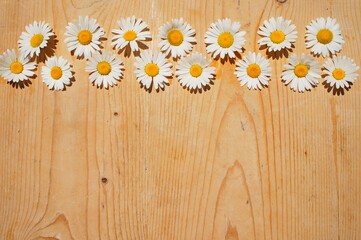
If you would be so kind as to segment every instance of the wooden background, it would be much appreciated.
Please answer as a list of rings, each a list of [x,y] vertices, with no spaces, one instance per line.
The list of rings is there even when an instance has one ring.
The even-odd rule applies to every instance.
[[[95,17],[104,28],[108,38],[103,47],[110,50],[111,29],[116,27],[116,20],[133,14],[144,19],[149,24],[154,40],[148,44],[151,50],[158,47],[157,29],[172,17],[182,17],[196,29],[198,43],[194,49],[205,54],[203,36],[210,24],[220,18],[227,17],[240,22],[247,33],[246,50],[266,53],[256,43],[259,38],[256,33],[259,24],[273,16],[282,16],[293,20],[299,33],[294,53],[306,52],[304,41],[304,28],[313,18],[330,16],[337,18],[346,41],[341,55],[347,55],[361,65],[360,0],[289,0],[282,4],[274,0],[151,0],[116,1],[112,0],[31,0],[22,1],[0,0],[0,51],[17,47],[17,41],[25,26],[35,20],[45,20],[52,25],[57,36],[56,55],[61,55],[74,63],[75,82],[63,92],[49,91],[39,77],[23,88],[15,88],[0,79],[0,239],[180,239],[184,240],[199,239],[361,239],[361,96],[361,82],[356,82],[351,90],[339,95],[331,93],[321,84],[310,92],[302,94],[294,93],[279,80],[282,67],[287,59],[271,60],[273,75],[269,87],[261,91],[252,91],[240,86],[233,73],[235,65],[213,62],[217,68],[217,78],[210,90],[199,94],[192,94],[182,88],[175,79],[163,92],[149,93],[140,88],[133,73],[134,58],[125,59],[125,78],[115,87],[108,89],[98,89],[89,83],[84,60],[77,60],[68,53],[64,39],[65,26],[80,15]]]

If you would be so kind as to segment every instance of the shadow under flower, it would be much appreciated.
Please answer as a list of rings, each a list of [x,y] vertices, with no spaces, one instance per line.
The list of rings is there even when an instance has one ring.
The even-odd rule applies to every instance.
[[[219,55],[214,58],[212,58],[216,61],[220,61],[223,66],[226,62],[229,62],[231,64],[235,64],[235,63],[238,59],[242,59],[242,57],[241,53],[242,53],[246,50],[243,48],[242,47],[242,52],[235,52],[234,53],[236,57],[234,58],[230,58],[227,54],[223,59],[219,57],[221,56]]]
[[[170,82],[169,83],[165,82],[163,82],[164,87],[159,86],[156,90],[153,86],[154,86],[154,81],[152,81],[150,87],[148,88],[146,88],[145,84],[144,84],[140,82],[139,81],[140,87],[140,88],[144,88],[145,91],[149,93],[150,93],[154,90],[158,93],[162,91],[165,91],[165,87],[166,87],[170,86],[172,82],[171,83],[172,77],[167,77]]]
[[[28,79],[22,81],[16,82],[8,82],[6,83],[10,85],[14,88],[19,89],[23,89],[27,87],[31,87],[29,86],[33,83],[31,82],[37,78],[37,75],[35,74],[32,76],[28,77]],[[33,69],[35,70],[31,70],[34,72],[36,72],[38,68]]]
[[[150,48],[147,45],[140,41],[137,41],[137,42],[139,49],[138,51],[132,51],[130,46],[129,44],[127,45],[123,48],[118,50],[117,52],[120,56],[121,55],[124,53],[124,57],[129,58],[131,56],[132,52],[135,57],[139,57],[140,55],[140,50],[145,50]],[[146,40],[146,41],[150,41],[151,39],[150,40]],[[112,48],[115,49],[115,47]]]
[[[104,85],[102,82],[100,86],[99,86],[93,82],[94,83],[90,83],[98,89],[104,89],[108,90],[112,87],[116,86],[120,83],[121,83],[124,78],[124,76],[122,76],[117,79],[116,80],[117,82],[111,86],[109,84],[108,87],[104,87]]]
[[[209,84],[205,85],[202,85],[201,88],[190,89],[189,87],[185,86],[183,86],[183,89],[187,90],[192,94],[201,94],[205,92],[209,91],[214,84],[214,82],[216,78],[214,77],[211,79],[210,80]]]
[[[25,80],[17,82],[8,82],[8,84],[9,84],[14,88],[19,89],[23,89],[27,87],[31,87],[29,86],[33,83],[28,79]]]
[[[52,35],[54,36],[50,36],[47,46],[45,48],[41,49],[39,56],[34,56],[31,60],[31,61],[35,61],[38,65],[40,62],[44,63],[49,58],[54,56],[55,54],[56,46],[59,41],[56,39],[56,35]]]
[[[85,59],[84,52],[82,55],[78,56],[75,57],[77,58],[75,59],[81,60]],[[101,45],[103,44],[100,44],[98,45],[100,49],[99,51],[97,50],[95,50],[95,52],[98,51],[98,52],[102,52],[102,51],[104,48],[105,47]],[[106,37],[102,37],[100,38],[99,39],[99,40],[101,43],[107,40],[107,38]],[[77,49],[72,49],[74,50],[70,51],[70,54],[73,56],[75,56],[74,53],[75,55],[75,50]],[[87,46],[86,44],[85,46]]]
[[[264,45],[260,46],[259,50],[263,50],[267,49],[266,52],[266,56],[267,54],[268,59],[274,59],[278,60],[283,57],[288,58],[290,53],[292,53],[295,46],[294,44],[291,44],[291,48],[290,49],[286,48],[284,48],[278,51],[269,51],[269,50],[268,46]]]
[[[349,83],[350,86],[347,88],[348,87],[343,88],[339,88],[337,89],[334,84],[334,86],[331,86],[329,82],[328,84],[325,80],[323,83],[322,81],[322,85],[324,85],[324,88],[330,93],[331,91],[334,96],[338,96],[342,95],[342,97],[345,93],[345,91],[349,91],[351,87],[354,84],[350,82]]]

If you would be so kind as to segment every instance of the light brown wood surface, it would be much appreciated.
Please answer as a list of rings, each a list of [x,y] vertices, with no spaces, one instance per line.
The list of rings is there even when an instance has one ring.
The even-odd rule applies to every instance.
[[[85,60],[78,60],[69,53],[64,42],[65,25],[80,15],[95,17],[106,32],[105,49],[110,50],[111,29],[117,26],[116,21],[120,18],[134,15],[142,18],[149,24],[154,40],[147,45],[155,50],[159,41],[157,37],[158,28],[172,18],[182,17],[196,29],[198,44],[193,49],[205,54],[204,35],[210,24],[220,18],[227,17],[240,22],[247,33],[245,50],[266,53],[257,46],[257,29],[263,21],[273,16],[281,16],[291,19],[296,24],[299,35],[294,53],[307,53],[304,42],[304,28],[313,18],[330,16],[337,18],[346,41],[341,55],[349,56],[361,65],[361,0],[289,0],[282,4],[272,0],[150,0],[117,1],[113,0],[44,0],[22,1],[0,0],[1,53],[8,48],[17,48],[17,41],[25,26],[35,20],[45,20],[52,25],[57,36],[56,55],[63,56],[73,63],[76,81],[63,92],[48,91],[40,76],[41,63],[31,85],[24,88],[14,88],[1,78],[0,83],[0,239],[180,239],[184,240],[201,239],[315,239],[361,239],[361,79],[342,95],[334,95],[321,84],[310,92],[302,94],[293,92],[280,81],[280,74],[287,59],[271,60],[273,75],[269,87],[260,91],[252,91],[240,86],[233,73],[235,65],[216,63],[217,78],[210,90],[199,94],[192,94],[182,88],[176,79],[163,91],[149,93],[140,88],[133,73],[134,56],[125,59],[125,77],[117,86],[109,89],[99,89],[91,85],[85,72]]]

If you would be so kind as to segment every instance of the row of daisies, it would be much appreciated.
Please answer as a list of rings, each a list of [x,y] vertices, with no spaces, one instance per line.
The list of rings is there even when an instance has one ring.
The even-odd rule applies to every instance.
[[[196,41],[195,37],[196,33],[193,27],[182,19],[174,19],[159,28],[159,36],[161,40],[159,44],[160,52],[147,50],[143,50],[146,41],[151,41],[151,34],[148,26],[142,19],[134,17],[123,18],[118,21],[118,28],[111,31],[115,35],[111,40],[111,47],[120,52],[126,52],[126,48],[135,54],[135,72],[138,82],[148,90],[153,88],[162,90],[172,76],[172,65],[167,58],[173,58],[176,63],[176,69],[175,74],[181,85],[190,90],[201,89],[208,86],[215,77],[215,67],[211,66],[211,60],[208,60],[198,52],[191,53]],[[295,91],[303,92],[317,85],[323,74],[327,83],[336,88],[349,88],[358,76],[357,72],[359,68],[351,58],[333,56],[340,51],[344,42],[339,25],[334,18],[319,18],[312,21],[306,28],[306,47],[311,49],[311,53],[315,56],[322,56],[326,59],[323,67],[319,66],[317,61],[310,54],[292,55],[287,62],[280,78]],[[85,70],[89,73],[89,79],[93,84],[107,88],[114,85],[123,77],[124,65],[115,53],[100,50],[105,31],[94,18],[81,17],[67,25],[65,35],[65,42],[71,54],[79,58],[85,58],[87,62]],[[36,22],[28,25],[18,41],[19,53],[14,50],[7,50],[0,58],[0,72],[3,77],[10,82],[18,82],[26,80],[35,75],[34,71],[37,67],[35,60],[48,46],[49,40],[56,35],[48,23]],[[241,24],[226,18],[211,24],[204,37],[207,53],[211,54],[212,58],[218,60],[236,59],[244,49],[246,32],[241,30]],[[286,20],[282,17],[272,18],[264,22],[259,28],[258,33],[261,37],[257,43],[266,47],[268,52],[274,52],[287,51],[293,48],[297,38],[296,26],[290,20]],[[270,61],[259,53],[251,52],[236,62],[235,74],[242,86],[246,84],[249,89],[261,89],[269,84],[271,74]],[[41,70],[42,79],[49,89],[62,90],[71,83],[73,76],[71,63],[62,57],[52,57],[47,60]]]

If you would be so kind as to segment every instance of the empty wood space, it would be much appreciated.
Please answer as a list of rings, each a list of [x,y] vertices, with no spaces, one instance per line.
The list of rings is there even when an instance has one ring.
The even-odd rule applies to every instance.
[[[71,56],[64,42],[65,25],[81,16],[93,16],[105,30],[107,39],[103,45],[105,50],[110,50],[111,31],[121,17],[136,16],[142,18],[149,24],[153,39],[147,46],[155,51],[159,42],[158,28],[169,20],[182,17],[195,28],[197,43],[193,49],[205,55],[204,35],[211,23],[225,16],[240,22],[246,33],[246,51],[265,52],[259,49],[257,30],[264,20],[280,15],[297,25],[298,35],[294,54],[309,53],[304,44],[305,27],[313,19],[330,16],[337,19],[346,42],[340,55],[352,58],[361,66],[361,0],[355,0],[202,0],[31,0],[18,1],[0,0],[0,53],[9,48],[17,48],[17,41],[25,26],[36,20],[44,20],[51,24],[57,36],[56,55],[64,57],[74,64],[75,82],[63,92],[50,91],[42,82],[40,74],[42,62],[38,68],[36,77],[28,87],[16,88],[0,79],[0,240],[61,239],[178,239],[182,240],[205,239],[269,239],[278,240],[361,239],[361,81],[355,83],[350,90],[339,95],[328,92],[322,82],[310,92],[296,94],[281,82],[280,75],[287,58],[269,59],[274,72],[269,87],[257,92],[240,86],[234,75],[235,64],[212,62],[217,69],[216,80],[209,91],[193,94],[182,88],[175,78],[164,91],[148,93],[135,80],[133,55],[129,58],[119,55],[124,62],[125,70],[124,78],[115,88],[100,89],[90,84],[85,68],[86,62]]]

